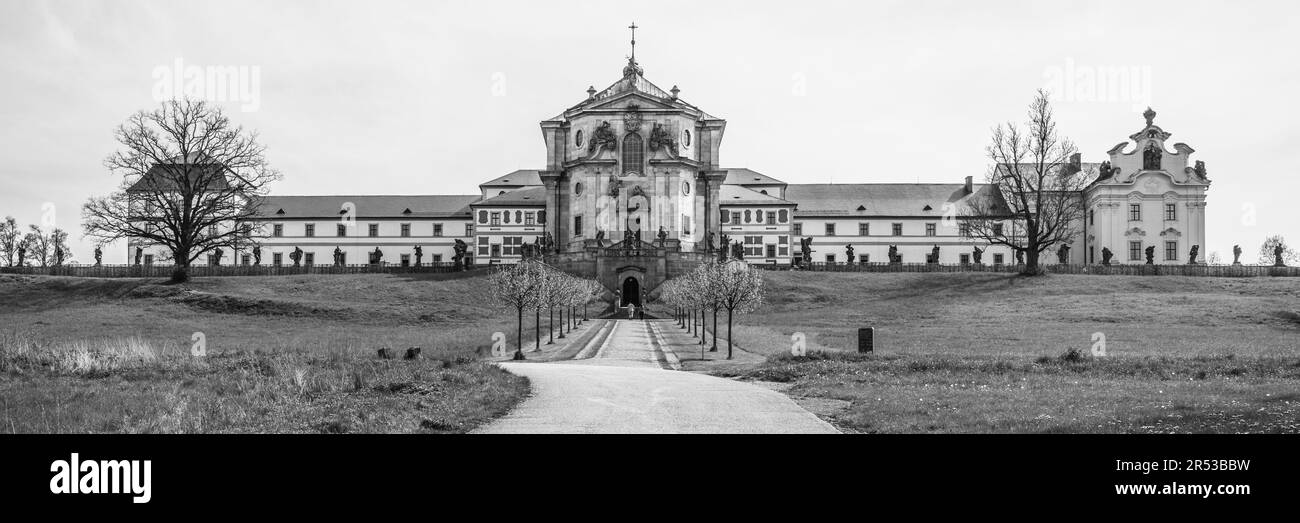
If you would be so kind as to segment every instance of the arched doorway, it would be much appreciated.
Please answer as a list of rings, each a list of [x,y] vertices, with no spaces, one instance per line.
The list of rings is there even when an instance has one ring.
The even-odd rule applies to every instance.
[[[641,306],[640,295],[640,282],[634,277],[629,276],[624,279],[621,286],[621,294],[620,307],[626,306],[630,303],[639,307]]]

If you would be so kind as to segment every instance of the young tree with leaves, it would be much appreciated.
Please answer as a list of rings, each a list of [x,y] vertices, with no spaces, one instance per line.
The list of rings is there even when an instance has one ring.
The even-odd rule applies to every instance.
[[[523,340],[522,333],[522,315],[524,310],[535,307],[539,300],[539,287],[542,283],[542,272],[541,263],[536,261],[524,261],[517,264],[503,267],[492,274],[491,281],[494,301],[500,306],[512,308],[517,312],[517,349],[513,359],[518,360],[525,359],[522,349]]]
[[[713,272],[717,287],[717,298],[728,313],[728,334],[727,338],[728,348],[727,359],[732,359],[734,314],[738,312],[742,313],[754,310],[763,303],[763,279],[760,271],[752,268],[748,263],[733,260],[724,264],[718,264]]]

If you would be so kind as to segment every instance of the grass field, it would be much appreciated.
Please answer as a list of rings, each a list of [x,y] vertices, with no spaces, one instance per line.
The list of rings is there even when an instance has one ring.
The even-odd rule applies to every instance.
[[[7,276],[0,279],[0,432],[462,432],[505,412],[526,394],[527,382],[477,360],[497,330],[513,334],[513,315],[493,309],[483,295],[484,278],[388,275],[205,278],[178,287],[145,280]],[[419,361],[379,360],[376,349],[389,346],[401,352],[412,345],[423,348]],[[202,333],[208,355],[201,360],[190,355],[195,333]]]
[[[1300,280],[1285,278],[1246,278],[1052,276],[1040,278],[978,273],[884,274],[767,272],[766,307],[737,319],[736,344],[748,353],[736,363],[713,361],[691,367],[722,375],[786,383],[792,396],[837,404],[826,416],[846,430],[873,432],[1300,432]],[[876,326],[876,354],[860,356],[855,353],[857,327]],[[791,333],[804,332],[812,355],[800,359],[789,356]],[[1106,357],[1090,358],[1094,332],[1106,336]],[[1072,348],[1084,357],[1061,359]]]

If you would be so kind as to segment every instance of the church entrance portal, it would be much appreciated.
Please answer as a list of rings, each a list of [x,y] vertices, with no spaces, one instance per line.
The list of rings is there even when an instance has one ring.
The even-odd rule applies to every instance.
[[[626,306],[630,303],[639,307],[641,306],[640,295],[640,283],[636,278],[628,276],[623,280],[621,288],[621,295],[620,306]]]

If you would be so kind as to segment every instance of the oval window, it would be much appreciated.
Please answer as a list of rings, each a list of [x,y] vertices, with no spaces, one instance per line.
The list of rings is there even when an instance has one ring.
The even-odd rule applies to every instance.
[[[584,139],[583,133],[584,132],[580,129],[576,131],[575,138],[575,146],[582,147]]]
[[[479,223],[487,223],[488,219],[488,212],[485,210],[480,210],[478,219]]]
[[[682,140],[685,147],[691,147],[691,132],[687,129],[683,131],[683,135]]]
[[[684,195],[689,195],[691,191],[690,183],[686,181],[683,181],[682,187],[682,191]]]
[[[577,182],[574,186],[574,194],[577,195],[581,195],[582,193],[583,187],[581,182]]]

